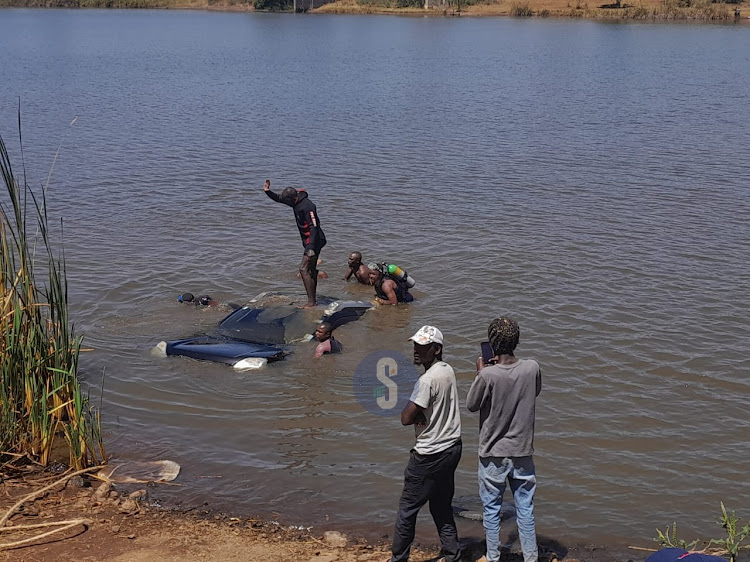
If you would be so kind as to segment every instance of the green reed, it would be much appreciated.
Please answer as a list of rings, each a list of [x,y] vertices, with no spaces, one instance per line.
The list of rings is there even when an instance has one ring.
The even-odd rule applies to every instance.
[[[45,466],[50,462],[52,447],[67,442],[70,466],[79,469],[105,462],[106,457],[101,437],[99,414],[89,405],[89,396],[83,393],[77,375],[78,361],[82,338],[75,335],[68,317],[68,292],[64,254],[56,255],[48,220],[45,188],[38,195],[28,186],[24,171],[22,183],[15,177],[5,142],[0,135],[0,172],[7,191],[0,199],[0,323],[3,334],[0,345],[0,459],[26,457]]]

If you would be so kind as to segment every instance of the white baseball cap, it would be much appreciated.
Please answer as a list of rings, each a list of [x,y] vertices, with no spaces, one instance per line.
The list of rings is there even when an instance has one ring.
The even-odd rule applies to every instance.
[[[420,328],[413,336],[407,339],[421,345],[426,345],[430,343],[437,343],[441,345],[443,344],[443,334],[434,326],[425,325]]]

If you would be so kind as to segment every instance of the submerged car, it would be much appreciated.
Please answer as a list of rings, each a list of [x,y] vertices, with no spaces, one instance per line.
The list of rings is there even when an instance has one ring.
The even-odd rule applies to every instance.
[[[373,306],[370,302],[329,300],[321,318],[317,309],[300,309],[293,305],[288,297],[270,293],[263,293],[251,301],[248,305],[237,308],[219,322],[216,335],[206,335],[171,341],[161,341],[156,347],[166,356],[182,356],[229,364],[239,369],[260,368],[268,362],[279,361],[291,352],[289,346],[297,342],[308,341],[318,323],[327,322],[335,329],[349,322],[357,320]]]

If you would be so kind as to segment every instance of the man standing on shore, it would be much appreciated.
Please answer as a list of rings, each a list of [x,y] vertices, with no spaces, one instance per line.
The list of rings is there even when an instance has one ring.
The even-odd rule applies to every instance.
[[[506,316],[492,321],[488,329],[488,339],[495,355],[487,365],[480,356],[476,363],[478,373],[468,393],[467,406],[470,412],[480,411],[479,458],[478,474],[480,495],[484,508],[484,523],[487,547],[486,562],[498,562],[500,558],[500,527],[502,502],[506,483],[510,484],[515,503],[519,536],[525,562],[538,562],[538,555],[533,508],[533,501],[536,484],[535,467],[532,459],[535,416],[535,400],[541,390],[541,372],[538,363],[531,359],[517,359],[513,353],[519,341],[520,331],[517,322]]]
[[[320,252],[326,243],[326,238],[320,226],[320,221],[317,214],[316,206],[309,200],[308,195],[304,190],[297,190],[291,187],[285,188],[280,195],[270,190],[270,180],[266,179],[264,186],[265,194],[274,201],[283,203],[293,208],[296,221],[304,248],[304,253],[299,270],[307,295],[307,303],[300,308],[310,308],[317,305],[316,295],[318,275],[317,265]]]
[[[391,562],[403,562],[408,560],[415,533],[417,516],[420,509],[427,501],[439,535],[445,562],[454,562],[460,559],[457,532],[452,507],[454,491],[454,476],[462,451],[460,415],[455,374],[451,366],[442,361],[443,334],[434,326],[424,326],[409,339],[414,342],[414,364],[425,366],[425,372],[415,384],[410,400],[401,412],[401,424],[415,426],[416,444],[412,450],[404,475],[404,486],[400,500],[391,552]]]

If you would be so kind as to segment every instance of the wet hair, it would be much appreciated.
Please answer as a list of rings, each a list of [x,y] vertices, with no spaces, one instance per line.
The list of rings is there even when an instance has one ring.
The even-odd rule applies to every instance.
[[[355,251],[350,253],[350,259],[355,259],[361,262],[362,258],[362,254],[359,252]]]
[[[177,298],[178,302],[190,303],[194,301],[194,296],[192,293],[186,292],[186,293],[179,294]]]
[[[322,322],[318,324],[318,327],[322,328],[327,332],[331,333],[333,330],[331,324],[328,322]]]
[[[501,317],[492,321],[488,328],[488,339],[493,350],[496,355],[507,354],[512,354],[518,344],[520,335],[520,331],[518,323],[513,319],[506,317]]]
[[[211,304],[212,300],[210,296],[206,295],[202,295],[198,297],[198,303],[203,306],[207,306]]]
[[[293,203],[296,201],[297,195],[298,193],[296,189],[292,187],[286,187],[282,192],[280,197],[282,201]]]

